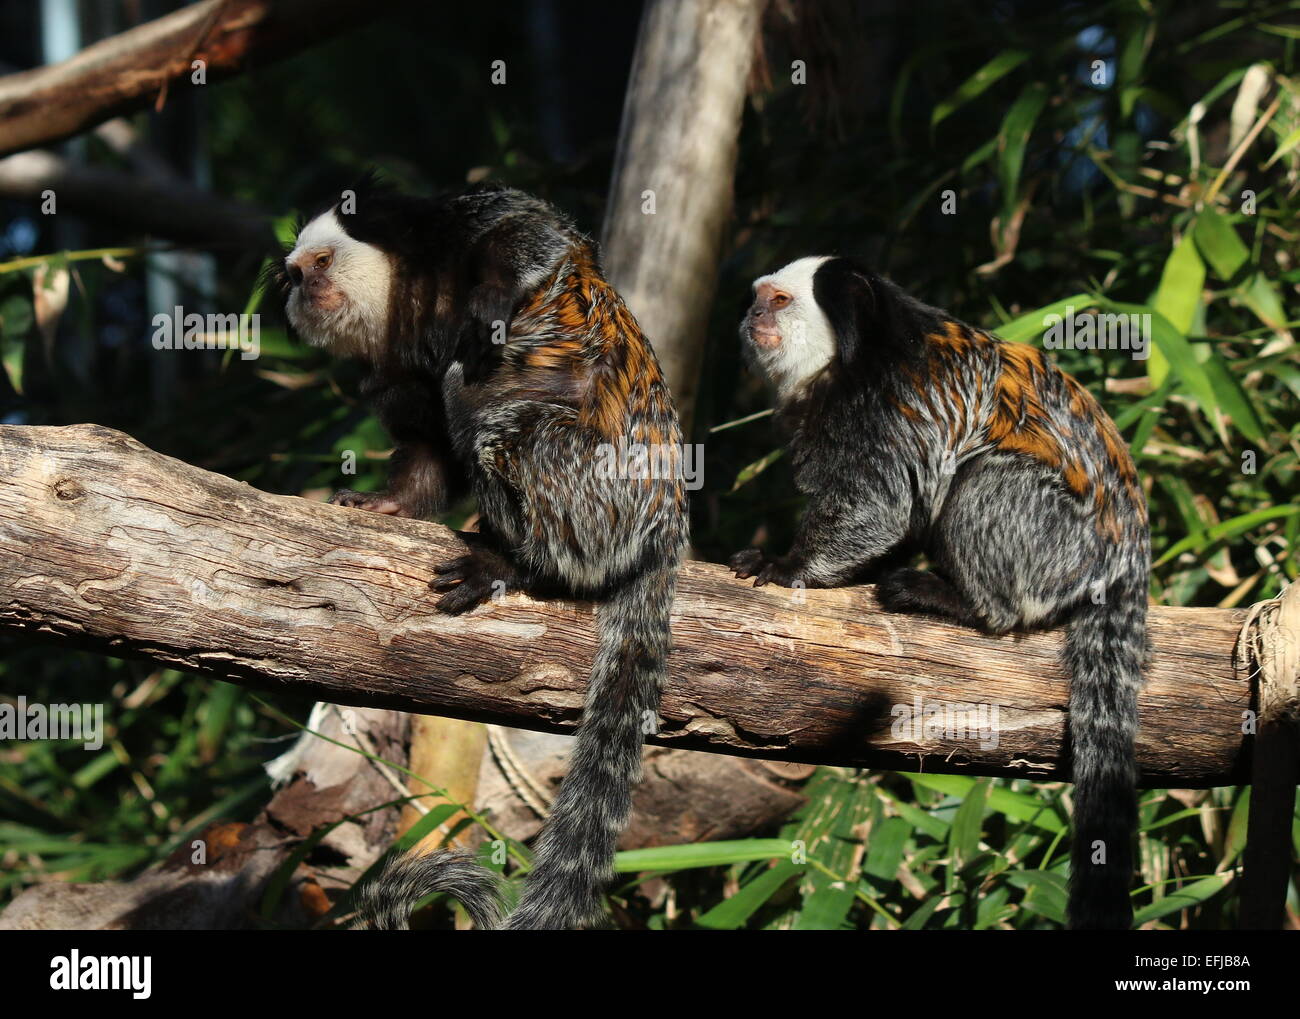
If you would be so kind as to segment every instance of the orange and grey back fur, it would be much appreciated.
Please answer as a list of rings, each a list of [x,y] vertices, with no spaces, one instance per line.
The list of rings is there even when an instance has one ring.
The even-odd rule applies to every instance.
[[[651,346],[600,268],[595,245],[546,202],[513,189],[485,186],[441,199],[411,197],[368,183],[306,224],[284,262],[290,322],[309,341],[362,360],[368,371],[363,390],[396,444],[388,490],[377,493],[340,492],[333,501],[359,509],[422,517],[437,513],[464,490],[475,493],[482,522],[463,557],[433,566],[439,611],[461,614],[508,590],[595,599],[599,642],[569,769],[539,840],[519,905],[503,922],[507,928],[549,929],[599,925],[617,839],[629,816],[632,790],[639,779],[642,741],[655,725],[670,638],[669,618],[677,572],[687,539],[686,493],[679,473],[608,471],[612,452],[622,448],[681,450],[678,418]],[[400,926],[416,899],[439,889],[460,896],[481,926],[495,926],[499,887],[491,875],[455,853],[397,857],[361,897],[362,911],[375,926]]]
[[[749,548],[730,561],[738,576],[764,583],[828,588],[871,577],[886,610],[941,614],[990,633],[1067,624],[1065,661],[1071,680],[1068,727],[1076,792],[1069,918],[1073,927],[1129,927],[1136,812],[1135,741],[1144,662],[1150,554],[1146,504],[1131,457],[1114,424],[1085,389],[1032,346],[1004,342],[921,303],[849,259],[819,256],[799,260],[755,282],[754,300],[740,330],[749,357],[777,388],[779,416],[790,432],[796,483],[809,500],[792,548],[784,557]],[[924,551],[932,569],[899,568],[899,559]]]

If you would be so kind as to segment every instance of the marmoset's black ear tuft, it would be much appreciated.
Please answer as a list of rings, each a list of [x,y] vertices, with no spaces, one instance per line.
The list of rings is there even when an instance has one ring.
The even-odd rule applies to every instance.
[[[831,324],[840,361],[846,368],[851,368],[870,355],[868,346],[877,341],[880,330],[880,299],[875,285],[876,279],[860,261],[846,257],[832,257],[817,268],[813,278],[813,296]]]
[[[372,167],[364,171],[348,188],[356,195],[358,202],[365,198],[372,198],[378,196],[390,196],[396,193],[396,187],[385,179],[377,169]]]
[[[873,273],[859,260],[846,257],[834,257],[822,264],[814,275],[813,284],[814,297],[825,314],[835,335],[839,361],[846,370],[865,378],[884,378],[899,366],[915,362],[923,357],[926,332],[934,330],[938,320],[933,310],[911,298],[890,281]]]

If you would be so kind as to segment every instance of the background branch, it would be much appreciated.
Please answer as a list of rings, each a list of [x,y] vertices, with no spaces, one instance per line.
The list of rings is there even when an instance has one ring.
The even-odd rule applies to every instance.
[[[117,114],[155,105],[163,89],[189,85],[193,60],[204,60],[208,83],[243,70],[252,62],[266,62],[304,50],[348,27],[385,13],[395,6],[392,0],[205,0],[93,44],[66,61],[0,78],[0,156],[67,138]]]
[[[165,180],[98,166],[81,165],[47,150],[35,150],[0,159],[0,197],[40,202],[43,190],[52,189],[56,193],[59,211],[97,219],[134,233],[142,233],[182,243],[212,244],[261,252],[273,250],[276,243],[269,216],[257,208],[218,195],[180,179]]]

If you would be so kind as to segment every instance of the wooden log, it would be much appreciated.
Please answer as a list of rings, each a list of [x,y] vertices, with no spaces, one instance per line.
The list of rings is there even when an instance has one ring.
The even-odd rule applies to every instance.
[[[351,26],[392,9],[392,0],[204,0],[96,43],[64,62],[0,77],[0,156],[67,138],[113,116],[156,104],[169,87],[189,87],[194,60],[202,60],[207,83],[241,71],[254,62],[263,63],[300,51]]]
[[[428,587],[434,565],[461,550],[454,533],[438,526],[273,495],[158,454],[110,428],[82,425],[63,428],[0,426],[0,627],[11,633],[149,660],[243,684],[293,691],[309,697],[563,732],[576,725],[595,642],[591,605],[511,595],[458,618],[437,614]],[[661,729],[650,741],[673,747],[810,763],[1062,779],[1062,744],[1067,698],[1059,631],[990,637],[936,619],[881,613],[869,586],[805,592],[749,586],[713,563],[687,563],[680,580]],[[1154,607],[1149,620],[1153,654],[1143,698],[1138,754],[1144,784],[1198,787],[1244,780],[1242,713],[1250,708],[1252,686],[1232,655],[1244,611]],[[987,732],[962,732],[941,714],[904,724],[908,711],[935,712],[952,705],[981,705],[989,712]]]

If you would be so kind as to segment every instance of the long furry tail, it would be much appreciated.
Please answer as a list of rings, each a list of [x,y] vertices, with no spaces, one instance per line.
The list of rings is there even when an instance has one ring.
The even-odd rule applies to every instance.
[[[378,875],[361,889],[358,895],[358,911],[364,926],[372,929],[399,930],[409,929],[409,913],[420,900],[436,892],[444,892],[461,902],[479,929],[493,929],[499,924],[503,912],[501,882],[495,873],[481,866],[471,853],[441,850],[425,854],[409,853],[392,857]]]
[[[629,579],[598,607],[599,644],[568,770],[534,850],[534,867],[527,877],[518,907],[504,920],[505,929],[566,929],[598,924],[603,916],[603,890],[613,875],[612,865],[618,839],[630,816],[632,791],[640,779],[643,736],[654,729],[670,643],[670,615],[677,571],[675,563]],[[413,904],[435,891],[445,891],[460,900],[481,929],[494,929],[500,921],[500,888],[497,878],[466,854],[442,852],[421,856],[398,856],[360,893],[359,908],[367,927],[403,930]]]
[[[1072,862],[1068,914],[1072,929],[1128,929],[1133,921],[1130,893],[1134,868],[1133,847],[1137,826],[1136,761],[1137,701],[1146,653],[1147,591],[1137,580],[1112,586],[1104,604],[1086,604],[1073,616],[1064,653],[1071,680],[1069,720],[1075,790]]]
[[[506,920],[506,929],[567,929],[598,923],[603,916],[603,891],[611,876],[616,843],[630,816],[632,792],[640,779],[643,737],[654,729],[670,643],[670,615],[676,576],[676,563],[637,576],[615,591],[598,608],[599,645],[568,770],[535,848],[534,861],[518,906]]]

